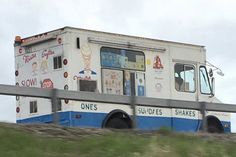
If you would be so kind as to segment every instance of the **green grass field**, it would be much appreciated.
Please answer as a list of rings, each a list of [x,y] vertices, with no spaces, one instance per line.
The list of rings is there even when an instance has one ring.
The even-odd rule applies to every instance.
[[[75,128],[72,133],[69,128],[61,128],[63,133],[63,138],[60,132],[56,131],[58,136],[48,136],[45,128],[43,133],[37,130],[35,131],[30,131],[27,126],[13,127],[4,125],[0,125],[0,157],[118,157],[116,156],[123,157],[231,157],[236,156],[236,143],[230,136],[232,135],[225,135],[226,137],[206,135],[207,136],[202,136],[187,134],[181,134],[171,133],[167,131],[162,131],[158,133],[147,133],[143,134],[136,132],[124,132],[110,131],[100,134],[88,133],[87,135],[85,129],[81,135],[79,130],[75,133]],[[70,132],[70,136],[66,136],[67,132]],[[52,133],[52,129],[47,129],[51,131]]]

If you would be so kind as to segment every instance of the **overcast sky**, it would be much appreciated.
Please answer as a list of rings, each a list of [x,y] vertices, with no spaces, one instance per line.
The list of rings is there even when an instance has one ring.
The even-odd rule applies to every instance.
[[[37,0],[0,0],[1,3],[0,8],[1,21],[0,30],[0,46],[1,50],[0,57],[0,69],[1,71],[0,84],[15,84],[14,77],[14,52],[13,45],[14,37],[18,35],[25,37],[55,29],[66,26],[70,26],[131,35],[147,37],[166,40],[176,41],[202,45],[206,46],[208,61],[221,68],[225,75],[224,77],[215,75],[216,79],[216,95],[222,102],[229,103],[236,103],[236,73],[235,69],[236,65],[236,54],[234,49],[236,42],[236,1],[230,0],[115,0]],[[15,121],[15,99],[12,97],[0,96],[0,121]]]

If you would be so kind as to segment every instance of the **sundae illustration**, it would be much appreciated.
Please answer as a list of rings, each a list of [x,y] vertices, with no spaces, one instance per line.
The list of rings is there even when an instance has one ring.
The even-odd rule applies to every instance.
[[[81,74],[85,75],[86,79],[88,77],[89,79],[91,75],[96,75],[96,72],[92,70],[91,69],[91,56],[92,52],[89,46],[87,44],[83,46],[81,52],[83,59],[84,65],[84,69],[79,72],[79,74]]]

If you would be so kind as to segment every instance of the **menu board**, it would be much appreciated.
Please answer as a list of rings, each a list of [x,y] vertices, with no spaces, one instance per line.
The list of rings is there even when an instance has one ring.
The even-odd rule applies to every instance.
[[[101,63],[103,67],[109,67],[125,69],[140,70],[145,70],[145,62],[143,53],[138,51],[125,50],[121,49],[108,48],[104,48],[104,51],[102,48],[101,53]]]

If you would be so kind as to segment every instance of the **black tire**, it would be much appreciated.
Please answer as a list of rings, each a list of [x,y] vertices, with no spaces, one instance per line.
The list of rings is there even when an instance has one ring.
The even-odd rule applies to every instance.
[[[216,126],[214,125],[209,125],[207,129],[207,132],[210,133],[222,133],[220,129]]]
[[[128,129],[129,127],[127,123],[123,120],[119,118],[114,118],[112,119],[111,119],[107,122],[106,127],[107,128],[122,129]]]

